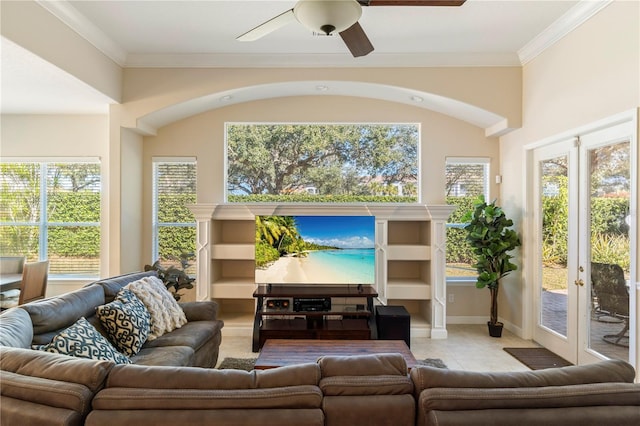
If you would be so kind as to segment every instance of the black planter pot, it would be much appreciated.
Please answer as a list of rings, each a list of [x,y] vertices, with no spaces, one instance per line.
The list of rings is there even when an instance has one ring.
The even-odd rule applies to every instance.
[[[487,322],[489,333],[490,336],[493,337],[500,338],[502,334],[503,327],[503,323],[499,322],[498,323],[492,324],[489,322]]]

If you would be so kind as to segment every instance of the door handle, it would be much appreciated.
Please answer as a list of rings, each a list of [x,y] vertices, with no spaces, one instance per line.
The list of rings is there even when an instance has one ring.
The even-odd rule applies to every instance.
[[[584,286],[584,281],[582,279],[578,279],[576,280],[575,281],[575,285],[580,286]]]

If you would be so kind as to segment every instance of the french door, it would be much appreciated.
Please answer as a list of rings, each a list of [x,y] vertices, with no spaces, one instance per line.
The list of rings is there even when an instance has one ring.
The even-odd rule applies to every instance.
[[[635,148],[632,143],[633,130],[630,121],[561,140],[533,150],[533,191],[532,195],[535,248],[533,268],[535,318],[534,327],[534,340],[575,364],[585,364],[607,358],[616,358],[629,361],[629,347],[635,339],[629,329],[635,330],[634,324],[635,315],[632,309],[635,289],[628,284],[634,281],[635,269],[632,264],[632,233],[631,201],[635,199]]]

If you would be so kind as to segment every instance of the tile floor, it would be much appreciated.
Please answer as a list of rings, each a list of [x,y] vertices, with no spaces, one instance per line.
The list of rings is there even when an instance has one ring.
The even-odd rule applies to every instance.
[[[435,358],[441,358],[449,368],[459,370],[495,372],[502,371],[528,371],[529,369],[503,350],[504,347],[534,347],[539,346],[534,342],[521,339],[505,329],[501,338],[493,338],[488,335],[486,325],[451,325],[447,326],[449,337],[445,339],[434,340],[426,338],[414,338],[411,342],[411,350],[416,359]],[[223,336],[218,363],[226,357],[237,357],[242,358],[255,357],[259,354],[251,352],[251,337]]]

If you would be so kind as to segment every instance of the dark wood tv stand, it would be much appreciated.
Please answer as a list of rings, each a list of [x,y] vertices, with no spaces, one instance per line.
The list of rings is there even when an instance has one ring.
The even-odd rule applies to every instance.
[[[260,285],[252,295],[257,299],[253,330],[252,350],[257,353],[267,339],[299,339],[364,340],[377,338],[377,332],[373,306],[373,299],[379,295],[371,285]],[[362,298],[364,303],[331,304],[331,310],[294,310],[293,299],[319,299],[321,298]],[[288,300],[287,306],[268,307],[265,301]]]

